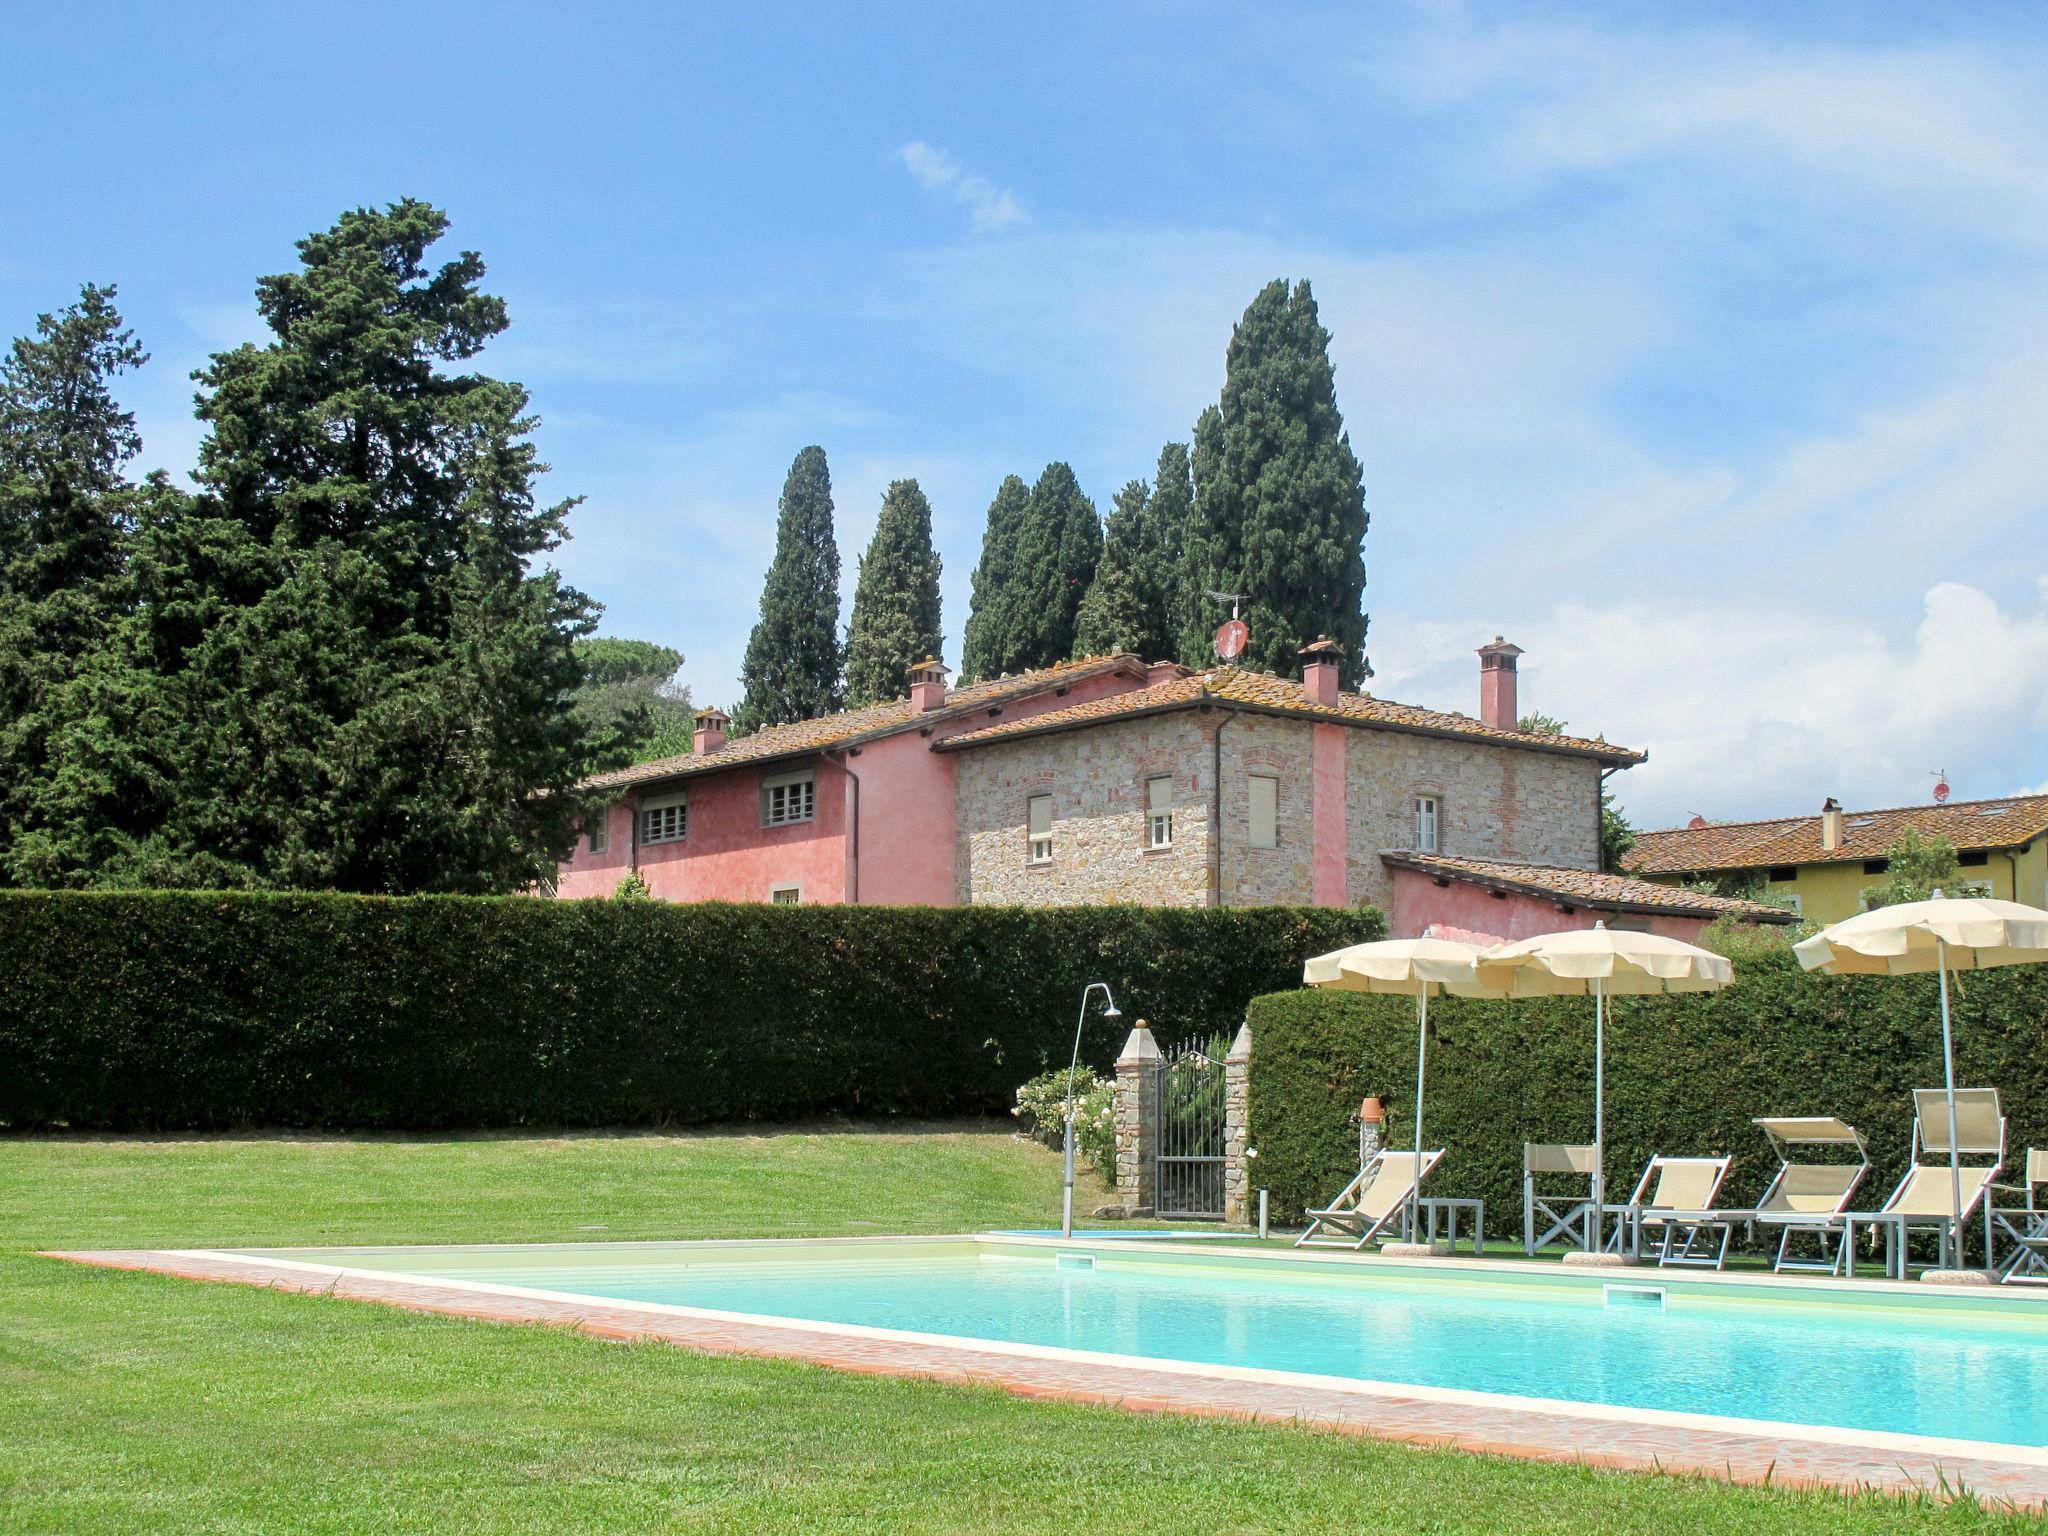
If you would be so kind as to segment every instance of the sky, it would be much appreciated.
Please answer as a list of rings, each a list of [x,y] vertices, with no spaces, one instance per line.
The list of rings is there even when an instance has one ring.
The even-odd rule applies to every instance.
[[[915,476],[934,503],[948,657],[955,662],[983,520],[1000,478],[1065,459],[1102,509],[1218,396],[1231,324],[1268,279],[1309,279],[1332,337],[1339,403],[1365,473],[1372,691],[1399,701],[1477,712],[1477,647],[1500,633],[1522,646],[1522,704],[1651,754],[1614,783],[1639,825],[1924,802],[1940,769],[1961,799],[2048,789],[2048,172],[2048,9],[2037,5],[888,5],[10,6],[0,20],[10,84],[0,99],[0,334],[20,334],[88,281],[110,282],[154,360],[122,387],[146,440],[142,465],[187,473],[199,440],[189,375],[214,351],[261,337],[252,285],[347,208],[421,196],[452,215],[447,248],[480,251],[514,321],[481,364],[531,390],[550,494],[583,496],[557,564],[606,608],[603,631],[676,646],[697,701],[733,703],[789,461],[814,441],[830,454],[847,600],[887,482]]]

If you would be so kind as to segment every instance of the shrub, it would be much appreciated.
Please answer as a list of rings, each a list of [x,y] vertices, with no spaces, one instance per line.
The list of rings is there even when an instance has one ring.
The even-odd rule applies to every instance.
[[[209,1128],[256,1125],[373,1128],[692,1123],[805,1116],[992,1113],[1008,1108],[1013,1084],[1069,1055],[1077,1000],[1086,981],[1108,980],[1127,1015],[1150,1017],[1163,1041],[1235,1027],[1252,995],[1295,981],[1304,956],[1381,934],[1379,914],[1311,909],[863,908],[489,898],[163,892],[0,892],[0,1125],[106,1129]],[[1083,1038],[1083,1060],[1108,1066],[1123,1034],[1098,1023]]]
[[[1071,1072],[1077,1155],[1111,1181],[1115,1176],[1114,1082],[1083,1066]],[[1064,1147],[1064,1124],[1070,1075],[1067,1069],[1059,1069],[1036,1076],[1018,1088],[1013,1113],[1031,1138],[1058,1150]]]
[[[1935,977],[1837,977],[1806,974],[1783,945],[1758,943],[1737,958],[1736,984],[1716,994],[1612,999],[1606,1036],[1607,1174],[1616,1198],[1624,1198],[1650,1154],[1733,1154],[1724,1204],[1754,1203],[1777,1164],[1752,1117],[1776,1114],[1838,1114],[1866,1132],[1875,1164],[1861,1196],[1880,1203],[1905,1167],[1912,1116],[1910,1091],[1943,1082]],[[1426,1133],[1448,1156],[1431,1181],[1436,1193],[1483,1197],[1495,1237],[1519,1233],[1523,1142],[1586,1142],[1592,1129],[1592,1001],[1588,998],[1494,1001],[1447,998],[1432,1002]],[[1335,1193],[1356,1168],[1356,1111],[1362,1097],[1377,1093],[1389,1104],[1388,1140],[1398,1146],[1411,1137],[1416,1013],[1410,999],[1294,990],[1253,1000],[1249,1130],[1260,1155],[1256,1177],[1288,1216]],[[1958,1084],[1999,1087],[2011,1123],[2008,1164],[2048,1134],[2048,966],[2020,966],[1965,975],[1954,1002]]]

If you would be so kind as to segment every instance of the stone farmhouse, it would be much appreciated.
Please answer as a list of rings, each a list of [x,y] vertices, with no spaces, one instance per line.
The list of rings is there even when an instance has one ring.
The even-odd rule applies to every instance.
[[[561,897],[607,896],[635,868],[658,899],[887,904],[1378,904],[1400,935],[1435,924],[1504,938],[1597,920],[1686,934],[1725,912],[1776,921],[1777,911],[1599,871],[1602,780],[1645,756],[1599,739],[1529,733],[1517,728],[1516,648],[1498,639],[1481,650],[1479,715],[1437,711],[1339,690],[1337,648],[1322,640],[1304,650],[1298,681],[1221,664],[1205,671],[1123,655],[1089,659],[952,689],[936,660],[913,668],[908,697],[728,739],[725,713],[700,711],[694,752],[601,776],[587,786],[612,796],[555,881]]]

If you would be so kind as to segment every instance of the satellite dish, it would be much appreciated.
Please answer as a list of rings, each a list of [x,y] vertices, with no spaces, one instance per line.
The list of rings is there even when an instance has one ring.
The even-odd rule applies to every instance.
[[[1214,648],[1219,658],[1227,662],[1233,661],[1242,654],[1248,642],[1249,634],[1248,626],[1240,619],[1232,618],[1221,625],[1215,633]]]
[[[1945,803],[1950,796],[1951,790],[1946,778],[1946,772],[1944,768],[1935,774],[1937,781],[1934,787],[1933,794],[1936,803]]]

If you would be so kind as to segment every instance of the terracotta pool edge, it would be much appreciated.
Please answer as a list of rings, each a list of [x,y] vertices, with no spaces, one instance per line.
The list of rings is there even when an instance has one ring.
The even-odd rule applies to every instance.
[[[850,1338],[828,1326],[752,1325],[743,1319],[660,1316],[630,1305],[489,1294],[357,1271],[329,1274],[191,1250],[46,1251],[43,1256],[110,1270],[135,1271],[393,1306],[402,1310],[481,1321],[550,1326],[622,1342],[658,1341],[701,1354],[790,1360],[858,1374],[997,1388],[1020,1397],[1268,1424],[1307,1426],[1418,1447],[1614,1470],[1704,1477],[1737,1485],[1948,1496],[1965,1491],[1991,1503],[2021,1510],[2048,1510],[2048,1468],[2023,1462],[1959,1456],[1903,1456],[1896,1450],[1761,1434],[1698,1431],[1623,1420],[1600,1425],[1529,1410],[1452,1404],[1382,1392],[1371,1397],[1173,1374],[1144,1367],[1023,1359],[959,1345]]]

